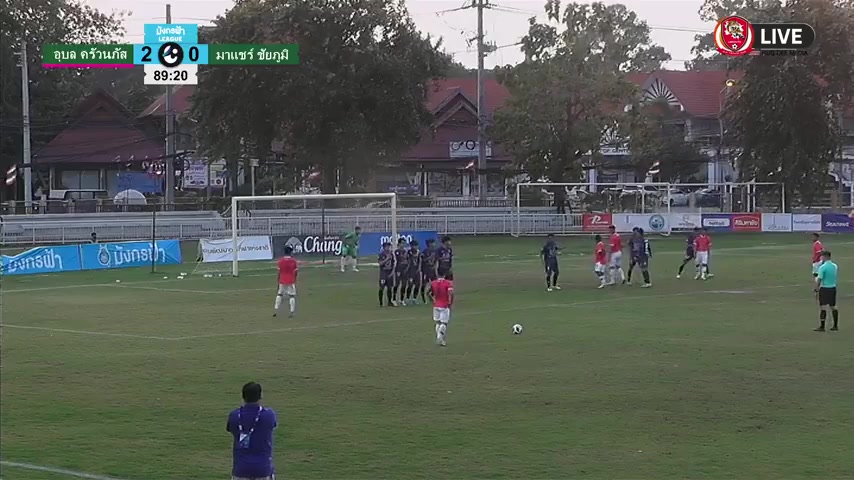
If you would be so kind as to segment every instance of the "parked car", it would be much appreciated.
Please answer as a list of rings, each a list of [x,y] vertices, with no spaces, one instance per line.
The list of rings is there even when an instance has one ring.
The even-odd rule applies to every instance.
[[[657,198],[661,197],[662,193],[657,187],[650,185],[625,185],[620,192],[620,196],[622,197],[638,195],[642,194],[646,197]]]
[[[722,195],[718,190],[711,188],[704,188],[695,192],[696,204],[697,207],[722,207]]]
[[[669,202],[671,207],[677,207],[688,206],[690,202],[690,196],[691,192],[686,188],[675,187],[671,187],[669,193]]]

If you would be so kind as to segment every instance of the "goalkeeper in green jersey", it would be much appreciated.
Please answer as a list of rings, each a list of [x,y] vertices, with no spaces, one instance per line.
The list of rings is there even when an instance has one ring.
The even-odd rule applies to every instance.
[[[356,225],[355,230],[346,234],[342,237],[342,245],[340,261],[340,268],[342,273],[345,272],[345,268],[348,262],[352,265],[352,269],[354,272],[358,272],[357,263],[359,241],[361,233],[361,228]]]

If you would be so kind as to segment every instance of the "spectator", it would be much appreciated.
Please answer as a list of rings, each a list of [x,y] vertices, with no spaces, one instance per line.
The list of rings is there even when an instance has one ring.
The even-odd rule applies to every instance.
[[[92,232],[91,237],[91,243],[95,244],[98,243],[97,236],[96,232]]]
[[[244,404],[231,412],[228,418],[226,429],[233,437],[233,459],[232,480],[274,480],[275,473],[272,459],[273,443],[273,431],[277,426],[276,412],[259,404],[262,394],[262,386],[252,381],[243,386],[242,393]]]

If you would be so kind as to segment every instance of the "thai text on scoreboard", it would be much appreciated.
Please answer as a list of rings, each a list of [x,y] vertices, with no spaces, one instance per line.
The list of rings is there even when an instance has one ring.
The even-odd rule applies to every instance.
[[[198,24],[145,24],[144,29],[144,44],[46,44],[43,49],[43,68],[132,68],[136,65],[144,65],[145,85],[196,85],[198,81],[198,65],[297,65],[299,61],[299,47],[295,44],[199,44],[198,39]]]

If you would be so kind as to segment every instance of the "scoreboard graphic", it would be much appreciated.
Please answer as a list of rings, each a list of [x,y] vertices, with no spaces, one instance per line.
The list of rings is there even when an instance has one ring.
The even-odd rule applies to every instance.
[[[43,49],[43,68],[132,68],[136,65],[144,65],[145,85],[198,85],[198,65],[295,65],[299,63],[299,49],[297,44],[198,44],[198,26],[194,24],[145,24],[144,44],[46,44]]]

